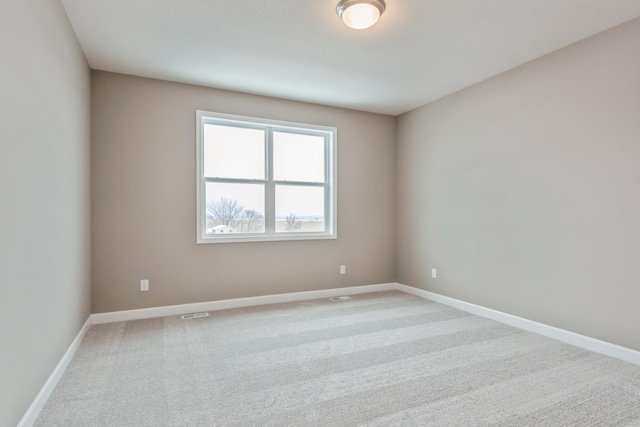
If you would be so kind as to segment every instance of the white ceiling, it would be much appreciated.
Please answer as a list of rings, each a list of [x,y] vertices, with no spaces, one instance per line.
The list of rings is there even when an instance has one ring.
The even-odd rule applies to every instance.
[[[387,8],[377,25],[367,30],[352,30],[341,23],[335,11],[337,0],[62,0],[91,68],[115,72],[394,115],[400,114],[599,32],[640,16],[640,0],[386,0]]]

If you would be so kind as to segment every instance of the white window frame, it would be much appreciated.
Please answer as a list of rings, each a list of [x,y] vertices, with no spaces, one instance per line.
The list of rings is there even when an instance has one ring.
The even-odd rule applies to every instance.
[[[333,127],[288,122],[196,110],[196,200],[197,244],[276,241],[330,239],[337,239],[337,128]],[[266,175],[264,180],[252,180],[209,178],[204,176],[204,124],[218,124],[265,130],[265,149]],[[206,204],[205,187],[208,182],[265,183],[265,233],[206,234]],[[315,183],[273,180],[273,140],[272,136],[274,131],[320,136],[325,137],[325,183]],[[275,185],[284,185],[306,187],[321,187],[325,189],[324,214],[325,230],[320,232],[275,232]]]

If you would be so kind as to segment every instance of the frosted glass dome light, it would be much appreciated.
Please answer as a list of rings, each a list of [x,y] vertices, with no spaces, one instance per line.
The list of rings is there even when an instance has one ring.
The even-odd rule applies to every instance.
[[[337,10],[338,14],[345,24],[351,28],[358,29],[363,29],[368,28],[374,25],[385,10],[385,5],[384,0],[342,0],[338,3]]]

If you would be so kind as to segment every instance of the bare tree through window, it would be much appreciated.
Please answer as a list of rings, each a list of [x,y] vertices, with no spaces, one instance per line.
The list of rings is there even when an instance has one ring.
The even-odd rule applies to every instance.
[[[286,227],[287,231],[296,231],[300,229],[302,225],[302,223],[297,217],[295,214],[292,213],[286,216]]]
[[[242,226],[242,232],[257,232],[261,231],[264,227],[264,215],[257,211],[248,209],[244,211],[242,218],[243,223]]]
[[[244,208],[237,200],[221,197],[207,204],[207,213],[213,220],[217,221],[220,225],[224,225],[234,227],[238,226],[238,222],[242,217],[242,213],[244,212]]]

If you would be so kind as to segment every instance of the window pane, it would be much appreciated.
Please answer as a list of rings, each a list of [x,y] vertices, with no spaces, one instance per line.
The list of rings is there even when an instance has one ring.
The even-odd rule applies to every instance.
[[[325,231],[324,215],[324,189],[316,187],[290,186],[278,185],[276,188],[276,232],[321,232]]]
[[[204,124],[204,173],[206,177],[249,179],[265,179],[265,132],[261,130],[208,124]]]
[[[217,183],[206,183],[206,234],[251,233],[264,233],[265,229],[264,210],[264,184],[239,184]]]
[[[273,132],[273,138],[274,160],[274,180],[286,181],[325,182],[325,138],[321,136],[304,135],[280,132]]]

